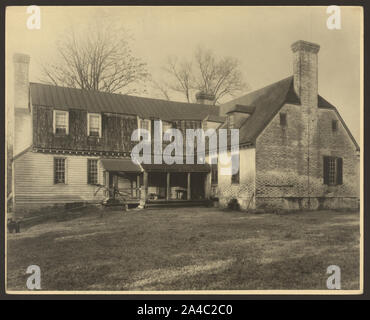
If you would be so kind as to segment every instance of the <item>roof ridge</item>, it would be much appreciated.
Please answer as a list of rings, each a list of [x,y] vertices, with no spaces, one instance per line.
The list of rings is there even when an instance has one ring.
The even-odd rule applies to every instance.
[[[143,99],[161,101],[167,103],[177,103],[187,105],[193,105],[210,107],[214,107],[218,108],[220,106],[218,105],[209,105],[198,103],[179,101],[173,100],[169,100],[158,98],[145,97],[141,96],[133,95],[118,93],[107,92],[94,89],[85,90],[81,88],[76,88],[64,86],[50,84],[46,83],[34,82],[30,82],[30,84],[46,86],[57,88],[61,88],[66,89],[75,90],[83,92],[90,92],[102,94],[112,95],[123,96],[132,98],[137,99]]]

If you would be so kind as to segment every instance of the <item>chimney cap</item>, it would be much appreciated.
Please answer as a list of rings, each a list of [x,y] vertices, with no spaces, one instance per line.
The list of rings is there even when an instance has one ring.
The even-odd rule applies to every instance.
[[[14,53],[13,58],[13,62],[18,63],[29,63],[30,61],[30,56],[26,54],[20,53]]]
[[[216,96],[212,93],[208,93],[203,91],[198,91],[200,92],[197,92],[195,96],[197,101],[201,100],[205,100],[214,101],[215,97]]]
[[[306,51],[314,53],[318,53],[320,48],[320,45],[302,40],[297,40],[299,41],[294,42],[291,46],[292,51],[295,52],[299,50],[300,51]]]

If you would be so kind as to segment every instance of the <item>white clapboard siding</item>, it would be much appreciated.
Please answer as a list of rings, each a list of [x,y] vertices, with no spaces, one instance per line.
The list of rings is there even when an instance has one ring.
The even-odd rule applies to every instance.
[[[30,151],[15,159],[14,168],[15,204],[36,203],[57,203],[93,201],[98,201],[104,198],[104,193],[102,189],[94,196],[99,187],[87,184],[87,160],[97,158],[95,157],[65,155],[58,155],[44,154]],[[54,157],[62,157],[66,158],[66,184],[54,184]],[[98,164],[98,183],[103,184],[103,168]]]

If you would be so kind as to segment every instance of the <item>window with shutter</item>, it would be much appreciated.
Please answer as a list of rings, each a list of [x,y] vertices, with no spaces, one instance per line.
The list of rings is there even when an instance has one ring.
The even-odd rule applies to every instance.
[[[324,184],[331,185],[337,185],[342,184],[343,175],[342,170],[343,172],[343,162],[342,158],[336,157],[324,156],[323,162],[324,172]]]

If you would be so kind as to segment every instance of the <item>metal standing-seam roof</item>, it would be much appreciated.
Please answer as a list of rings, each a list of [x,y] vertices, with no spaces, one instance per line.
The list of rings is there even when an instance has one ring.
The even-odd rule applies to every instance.
[[[30,86],[32,104],[65,110],[74,109],[82,109],[90,112],[103,113],[115,113],[137,115],[142,118],[158,118],[164,120],[204,120],[208,115],[219,116],[219,106],[179,102],[148,98],[119,94],[108,93],[92,90],[86,90],[49,85],[37,83],[31,83]]]

